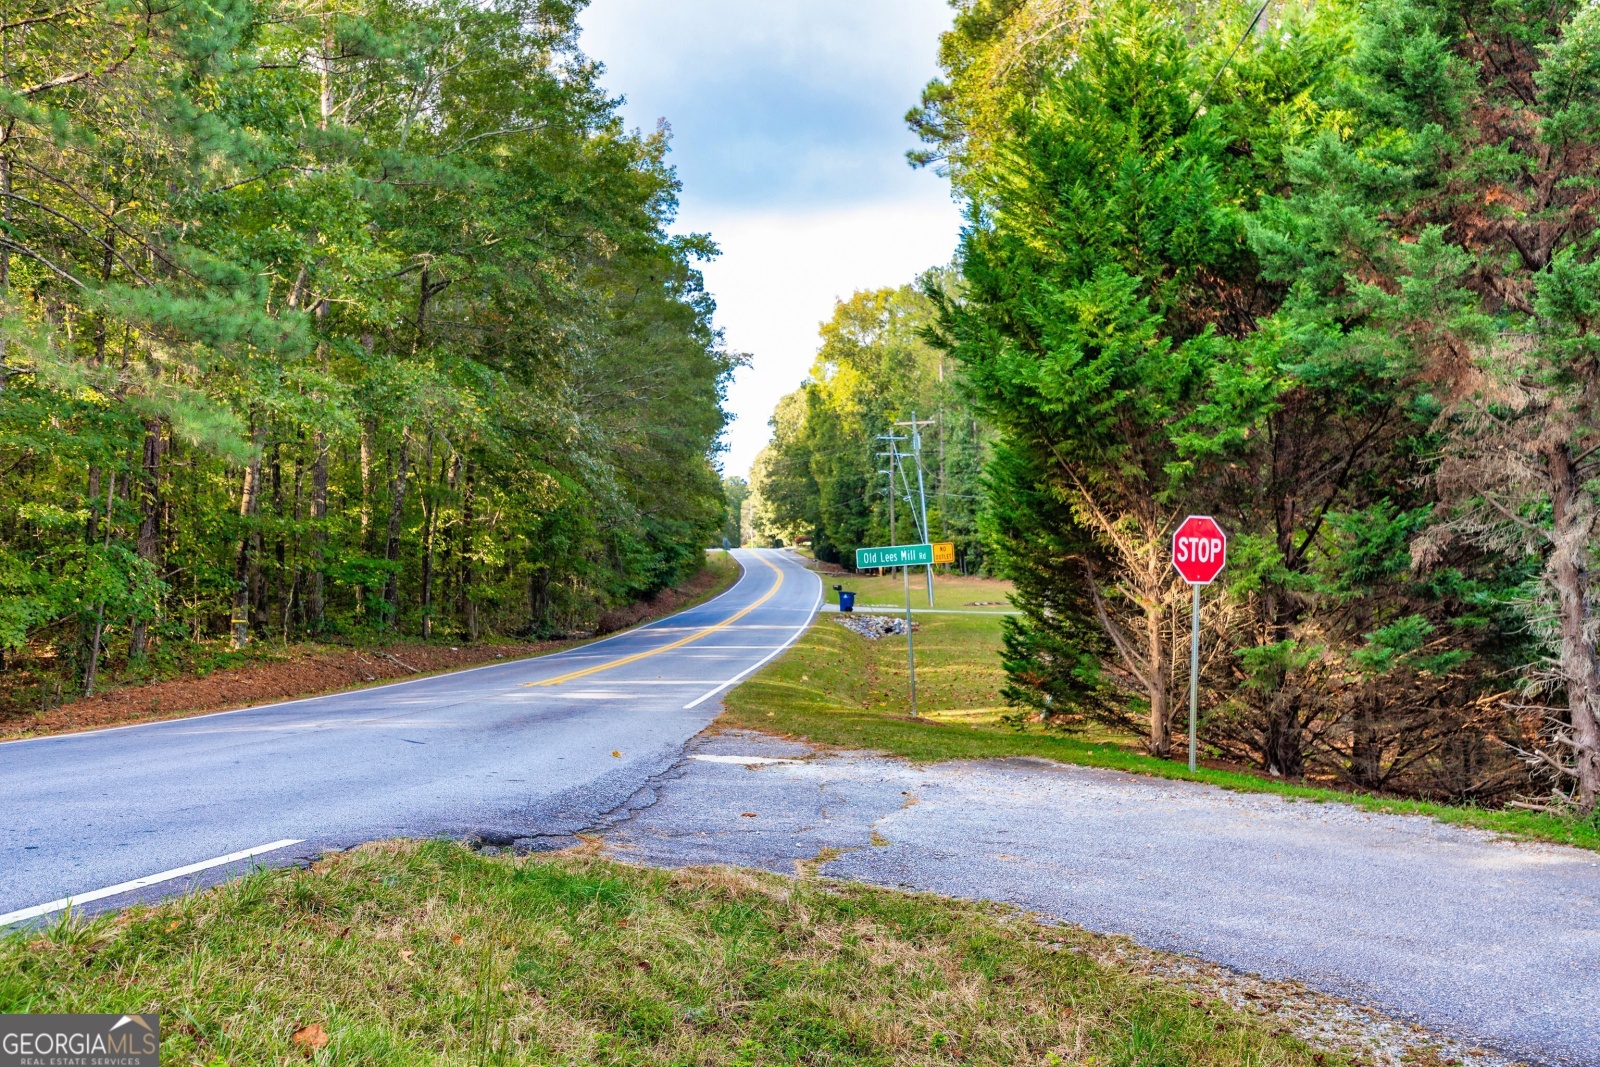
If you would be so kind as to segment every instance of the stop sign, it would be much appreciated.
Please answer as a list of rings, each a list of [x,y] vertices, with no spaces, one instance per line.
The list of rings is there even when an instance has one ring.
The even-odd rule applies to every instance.
[[[1226,536],[1218,524],[1209,516],[1189,516],[1180,525],[1173,535],[1173,566],[1187,582],[1194,585],[1206,585],[1211,583],[1224,567],[1226,553]]]

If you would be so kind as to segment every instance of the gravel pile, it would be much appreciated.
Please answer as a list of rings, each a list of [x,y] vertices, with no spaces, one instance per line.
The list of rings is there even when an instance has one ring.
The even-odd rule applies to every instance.
[[[840,613],[834,616],[841,625],[866,638],[873,639],[890,636],[903,636],[906,632],[906,620],[900,617],[885,615],[846,613]]]

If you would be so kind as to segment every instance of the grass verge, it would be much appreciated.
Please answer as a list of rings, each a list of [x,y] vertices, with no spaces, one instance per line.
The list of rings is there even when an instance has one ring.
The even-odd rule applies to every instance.
[[[161,1012],[164,1063],[209,1065],[284,1062],[415,1064],[1049,1064],[1328,1067],[1349,1062],[1170,981],[1103,964],[1104,939],[1070,929],[1037,926],[997,907],[853,885],[712,868],[665,872],[585,856],[487,857],[450,842],[389,842],[326,858],[311,870],[271,870],[159,907],[0,939],[0,1012]]]
[[[830,616],[822,617],[788,652],[726,696],[721,725],[778,733],[834,747],[877,750],[922,762],[1014,756],[1029,756],[1173,779],[1198,781],[1240,791],[1272,793],[1305,801],[1350,803],[1375,812],[1421,815],[1519,838],[1600,850],[1600,821],[1526,811],[1489,809],[1361,794],[1284,782],[1235,771],[1203,767],[1191,774],[1184,763],[1150,757],[1118,738],[1084,739],[1034,726],[1019,730],[1001,723],[1000,617],[973,615],[919,615],[915,632],[920,720],[908,718],[906,645],[902,639],[866,640],[844,629]]]

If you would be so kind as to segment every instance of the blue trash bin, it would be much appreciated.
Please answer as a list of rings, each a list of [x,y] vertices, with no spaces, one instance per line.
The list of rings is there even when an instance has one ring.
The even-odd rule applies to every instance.
[[[839,610],[842,612],[853,612],[854,601],[856,596],[855,592],[851,591],[839,590]]]

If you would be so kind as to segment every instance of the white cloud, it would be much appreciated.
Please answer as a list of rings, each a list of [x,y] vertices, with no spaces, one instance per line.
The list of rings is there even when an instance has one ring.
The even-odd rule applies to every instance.
[[[942,179],[908,168],[903,154],[917,144],[902,119],[936,71],[938,35],[951,24],[948,0],[594,0],[582,17],[581,48],[606,66],[605,90],[627,97],[623,112],[629,125],[648,130],[663,116],[673,127],[672,161],[683,184],[678,230],[709,232],[725,253],[704,270],[730,347],[755,357],[733,382],[728,408],[735,416],[723,469],[742,475],[769,436],[768,419],[778,399],[801,382],[813,361],[819,324],[831,316],[834,302],[858,289],[905,284],[921,271],[950,261],[961,220]]]
[[[728,406],[737,418],[728,430],[729,451],[723,459],[726,473],[743,475],[769,436],[767,421],[779,398],[804,381],[817,349],[819,325],[831,317],[836,301],[858,290],[906,284],[923,270],[949,262],[957,241],[961,219],[957,208],[936,188],[938,195],[917,201],[795,212],[700,212],[685,221],[692,230],[709,230],[724,250],[721,258],[705,266],[706,283],[718,300],[717,322],[724,328],[729,348],[753,354],[752,366],[739,371],[732,386]]]
[[[916,186],[903,155],[917,144],[902,118],[936,70],[937,37],[952,17],[944,0],[597,0],[583,15],[582,49],[605,64],[604,87],[625,98],[623,112],[629,125],[649,131],[660,117],[668,120],[674,130],[674,162],[684,183],[685,201],[706,200],[749,207],[850,202],[898,197]]]

